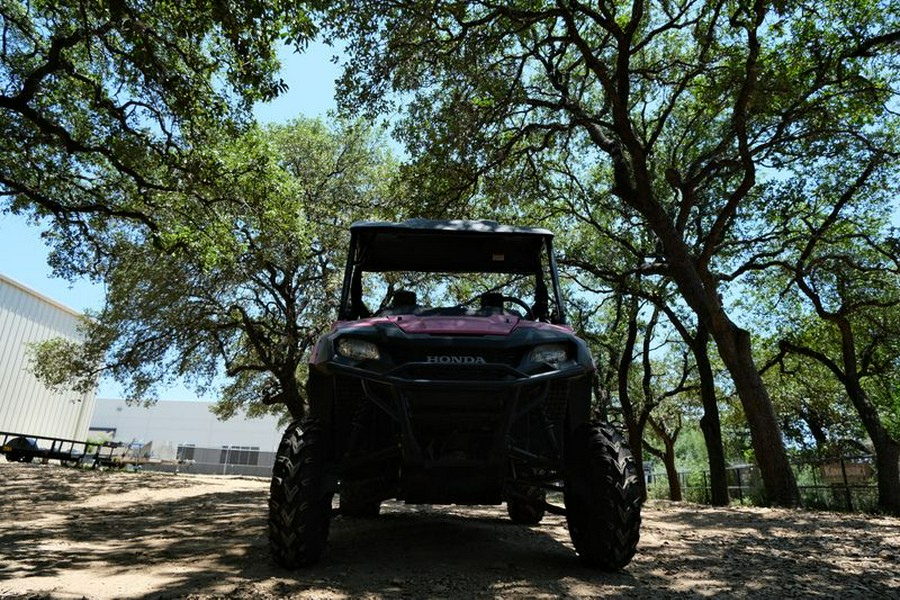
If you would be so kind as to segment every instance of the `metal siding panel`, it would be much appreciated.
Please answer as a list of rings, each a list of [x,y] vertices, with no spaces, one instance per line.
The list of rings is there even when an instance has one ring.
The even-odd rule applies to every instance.
[[[5,287],[4,302],[8,319],[3,344],[5,348],[3,364],[3,401],[7,406],[6,421],[0,425],[4,430],[23,431],[25,416],[20,408],[22,380],[20,374],[22,346],[21,342],[28,322],[22,318],[22,310],[23,298],[14,288]]]
[[[11,295],[12,289],[8,286],[0,284],[0,429],[4,423],[11,422],[12,403],[5,401],[12,379],[9,370],[9,364],[12,351],[12,342],[13,314],[8,307],[11,301]]]
[[[79,396],[72,392],[55,392],[47,389],[28,371],[27,344],[56,337],[77,338],[78,314],[0,276],[0,430],[79,439],[86,437],[89,422],[95,399],[95,392]]]
[[[40,305],[31,305],[25,296],[21,295],[21,301],[28,314],[22,318],[23,327],[18,342],[20,346],[17,353],[18,385],[17,393],[13,398],[19,405],[19,413],[25,417],[22,431],[29,433],[39,431],[48,435],[56,435],[56,428],[51,426],[41,427],[41,423],[45,422],[48,409],[38,388],[39,384],[27,369],[28,361],[26,354],[28,343],[45,339],[41,321],[46,316]]]

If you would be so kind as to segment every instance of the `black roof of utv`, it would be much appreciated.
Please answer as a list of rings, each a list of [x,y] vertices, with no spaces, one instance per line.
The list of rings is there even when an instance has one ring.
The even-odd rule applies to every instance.
[[[492,221],[478,221],[450,220],[436,221],[413,219],[398,223],[376,222],[356,222],[351,227],[356,266],[363,271],[481,272],[518,273],[535,273],[541,270],[541,255],[545,244],[549,244],[554,234],[545,229],[502,225]]]

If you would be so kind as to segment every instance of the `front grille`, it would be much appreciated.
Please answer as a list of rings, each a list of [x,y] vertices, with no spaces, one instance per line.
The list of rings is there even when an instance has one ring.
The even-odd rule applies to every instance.
[[[436,365],[419,363],[402,366],[394,372],[394,375],[410,379],[456,381],[462,382],[471,381],[502,381],[516,378],[509,370],[489,366],[483,367],[477,367],[462,365]]]
[[[408,363],[428,363],[430,356],[432,361],[444,358],[449,361],[474,359],[479,361],[483,360],[483,364],[499,364],[511,366],[515,366],[519,361],[520,356],[518,350],[502,349],[504,350],[467,347],[412,347],[395,346],[386,349],[397,366]]]
[[[507,395],[485,392],[470,392],[463,394],[455,391],[408,391],[403,394],[413,419],[425,416],[433,417],[439,423],[451,428],[455,427],[454,419],[447,419],[448,414],[458,416],[468,414],[476,417],[482,425],[487,420],[494,420],[498,419],[508,399]]]
[[[339,410],[346,411],[351,414],[354,412],[358,404],[366,397],[362,387],[360,380],[352,377],[339,377],[334,378],[334,398]]]
[[[565,414],[569,396],[569,386],[568,381],[555,381],[550,384],[546,402],[546,408],[547,416],[551,423],[562,423]]]

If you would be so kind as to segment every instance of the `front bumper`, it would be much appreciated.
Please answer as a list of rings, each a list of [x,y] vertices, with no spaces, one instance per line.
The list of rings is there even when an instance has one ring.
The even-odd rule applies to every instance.
[[[531,373],[500,363],[452,366],[413,361],[381,373],[356,365],[333,362],[321,366],[334,386],[331,417],[338,432],[336,454],[339,472],[349,472],[393,454],[400,462],[402,496],[407,502],[492,504],[501,502],[511,462],[529,465],[529,469],[556,470],[562,465],[564,429],[587,419],[592,369],[573,362],[568,368]],[[385,437],[383,428],[379,438],[389,437],[388,444],[379,448],[361,429],[375,420],[360,417],[373,407],[389,422],[393,433]]]

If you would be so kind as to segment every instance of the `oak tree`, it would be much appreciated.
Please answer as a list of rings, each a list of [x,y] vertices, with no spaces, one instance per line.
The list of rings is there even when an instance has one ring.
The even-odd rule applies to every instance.
[[[310,348],[335,317],[349,224],[356,219],[377,218],[388,204],[393,164],[378,132],[358,124],[330,127],[317,120],[298,120],[287,124],[252,130],[236,140],[205,149],[219,161],[216,176],[196,183],[191,192],[201,202],[174,202],[181,210],[168,210],[152,235],[127,224],[109,228],[99,242],[105,244],[101,262],[82,265],[105,283],[108,293],[103,311],[90,315],[83,346],[56,340],[38,346],[36,353],[37,374],[52,385],[91,385],[100,372],[123,384],[128,401],[153,401],[156,387],[183,378],[202,391],[215,387],[222,392],[215,412],[226,418],[242,407],[254,412],[288,409],[294,419],[305,414],[305,370]],[[165,239],[163,248],[154,241]]]

